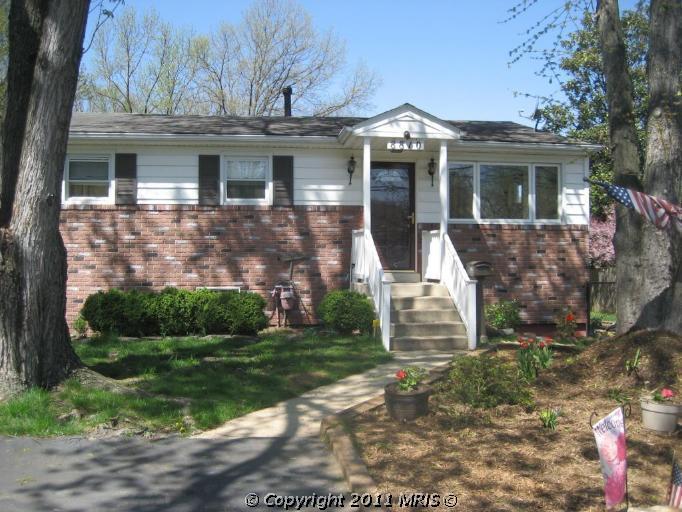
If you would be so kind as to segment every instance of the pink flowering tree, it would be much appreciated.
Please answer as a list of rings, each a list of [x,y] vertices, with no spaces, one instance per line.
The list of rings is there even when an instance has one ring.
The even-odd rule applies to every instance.
[[[604,219],[600,219],[593,217],[590,222],[589,252],[590,260],[592,266],[601,268],[613,265],[615,261],[615,255],[613,243],[613,238],[615,231],[615,212],[613,207]]]

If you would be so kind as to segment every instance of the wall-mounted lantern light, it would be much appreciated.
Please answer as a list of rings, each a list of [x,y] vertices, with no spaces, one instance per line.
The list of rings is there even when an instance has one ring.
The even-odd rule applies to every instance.
[[[349,185],[353,184],[352,183],[352,178],[354,171],[355,173],[356,162],[353,155],[348,161],[347,170],[349,177]]]
[[[428,161],[427,171],[429,175],[431,178],[431,185],[433,188],[434,184],[434,178],[435,170],[436,166],[434,158],[431,158],[429,162]]]

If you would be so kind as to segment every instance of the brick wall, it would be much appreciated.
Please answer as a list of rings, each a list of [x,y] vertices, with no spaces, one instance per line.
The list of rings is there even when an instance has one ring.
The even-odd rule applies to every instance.
[[[572,225],[567,226],[475,225],[449,225],[449,234],[454,245],[464,263],[477,260],[489,261],[493,264],[494,277],[486,280],[484,295],[486,303],[517,298],[522,306],[521,315],[524,323],[537,324],[552,323],[564,306],[572,308],[580,324],[586,322],[586,306],[585,285],[588,280],[587,256],[588,252],[588,234],[586,226]],[[439,229],[436,224],[421,224],[418,229]]]
[[[280,253],[296,253],[310,256],[311,260],[295,263],[294,279],[306,309],[292,321],[303,323],[314,321],[315,306],[328,290],[347,287],[352,230],[362,226],[362,207],[312,207],[298,206],[293,208],[242,206],[207,207],[188,205],[139,205],[135,206],[70,206],[61,212],[61,230],[68,253],[67,318],[71,323],[87,296],[101,289],[117,288],[160,289],[168,285],[192,289],[203,286],[233,286],[267,295],[277,281],[288,278],[288,263],[277,260]],[[585,284],[588,278],[586,260],[588,239],[586,226],[450,225],[449,233],[463,261],[486,260],[493,264],[495,275],[485,286],[485,302],[517,298],[522,306],[522,319],[528,323],[548,323],[565,305],[573,308],[580,322],[585,322]],[[418,229],[438,229],[435,224],[419,224]]]
[[[166,286],[174,286],[192,289],[203,286],[236,286],[268,296],[269,292],[277,281],[288,278],[289,264],[278,260],[278,254],[295,253],[310,256],[309,260],[295,263],[294,280],[308,314],[303,313],[293,321],[305,323],[314,321],[314,307],[328,290],[347,287],[350,261],[351,231],[361,225],[362,207],[311,207],[299,206],[292,208],[245,206],[208,207],[188,205],[138,205],[134,206],[69,206],[61,212],[61,230],[68,255],[67,316],[69,323],[74,319],[87,296],[99,290],[112,288],[158,290]]]

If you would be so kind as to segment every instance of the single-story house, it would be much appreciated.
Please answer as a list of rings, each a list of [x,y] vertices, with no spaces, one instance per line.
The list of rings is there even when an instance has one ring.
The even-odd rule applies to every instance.
[[[588,175],[590,146],[511,122],[442,120],[407,103],[373,117],[267,117],[175,116],[114,113],[74,113],[71,124],[62,195],[61,230],[68,253],[67,318],[72,322],[86,297],[100,289],[119,288],[161,289],[166,286],[224,288],[255,291],[267,298],[276,283],[289,278],[290,263],[301,304],[295,321],[314,324],[316,307],[326,291],[360,285],[374,299],[386,346],[410,348],[429,337],[434,347],[474,345],[475,285],[464,269],[473,259],[491,262],[493,275],[484,281],[484,300],[518,299],[525,324],[552,324],[561,308],[569,307],[585,323],[589,209],[588,185],[582,179]]]

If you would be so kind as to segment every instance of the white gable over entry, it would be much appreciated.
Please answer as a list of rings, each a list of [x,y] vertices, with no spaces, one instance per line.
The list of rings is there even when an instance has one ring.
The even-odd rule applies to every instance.
[[[351,127],[347,127],[342,130],[339,136],[340,143],[346,143],[350,138],[360,137],[403,138],[405,132],[409,132],[411,138],[424,139],[455,140],[461,138],[461,131],[448,123],[408,103],[406,103],[398,107],[368,119]]]

